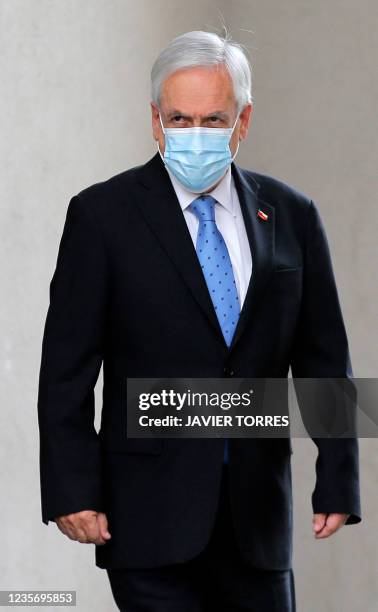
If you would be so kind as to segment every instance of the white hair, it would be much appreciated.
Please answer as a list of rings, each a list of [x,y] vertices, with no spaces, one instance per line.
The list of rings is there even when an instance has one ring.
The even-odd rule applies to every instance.
[[[178,70],[196,66],[214,66],[223,65],[227,68],[233,83],[234,93],[239,113],[244,106],[252,101],[252,73],[250,64],[241,46],[228,38],[224,38],[214,33],[203,31],[191,31],[175,38],[161,52],[154,63],[151,72],[151,94],[153,102],[160,106],[162,84],[169,75]]]

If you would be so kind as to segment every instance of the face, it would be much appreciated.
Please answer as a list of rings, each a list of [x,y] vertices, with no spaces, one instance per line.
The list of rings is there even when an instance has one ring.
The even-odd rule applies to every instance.
[[[163,83],[161,92],[160,107],[161,117],[164,127],[180,128],[195,127],[231,128],[236,120],[237,107],[231,78],[227,70],[224,66],[219,65],[215,67],[196,67],[179,70],[170,75]],[[237,149],[238,142],[246,138],[252,113],[252,104],[247,104],[241,112],[230,141],[231,154],[234,155]],[[160,123],[158,106],[151,102],[153,136],[158,143],[162,155],[164,154],[165,146],[164,136]]]

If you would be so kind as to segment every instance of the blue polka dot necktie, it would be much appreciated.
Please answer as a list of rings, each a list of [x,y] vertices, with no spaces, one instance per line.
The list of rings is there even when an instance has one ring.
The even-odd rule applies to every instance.
[[[236,327],[240,312],[240,304],[231,262],[227,247],[222,235],[216,224],[214,207],[216,200],[209,195],[199,197],[192,202],[189,207],[197,217],[199,222],[196,244],[196,250],[218,320],[227,345],[230,346]],[[225,439],[225,448],[224,461],[228,463],[228,441]]]

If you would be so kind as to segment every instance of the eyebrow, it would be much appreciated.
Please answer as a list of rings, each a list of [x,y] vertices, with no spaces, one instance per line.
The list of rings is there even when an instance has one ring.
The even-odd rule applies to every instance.
[[[228,118],[228,113],[224,111],[214,111],[203,117],[201,118],[203,119],[207,119],[211,117],[216,116],[223,118]],[[177,109],[173,109],[173,110],[168,112],[167,115],[171,117],[175,115],[178,115],[186,119],[190,119],[193,118]]]

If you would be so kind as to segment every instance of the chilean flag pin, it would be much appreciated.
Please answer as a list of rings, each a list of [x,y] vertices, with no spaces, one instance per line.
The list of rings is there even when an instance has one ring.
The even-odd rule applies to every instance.
[[[257,216],[264,221],[267,221],[269,216],[260,209],[258,209]]]

